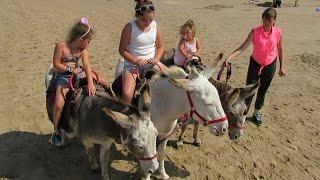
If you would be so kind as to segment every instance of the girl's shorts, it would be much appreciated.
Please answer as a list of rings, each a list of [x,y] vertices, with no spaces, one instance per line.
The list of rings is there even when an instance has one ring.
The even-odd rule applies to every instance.
[[[58,85],[63,86],[68,85],[70,77],[71,77],[72,73],[68,72],[64,72],[66,73],[61,73],[60,75],[59,72],[56,76],[56,86],[60,86]]]

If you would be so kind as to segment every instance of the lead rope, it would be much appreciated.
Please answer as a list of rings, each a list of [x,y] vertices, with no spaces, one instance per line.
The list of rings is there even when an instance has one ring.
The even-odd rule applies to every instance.
[[[232,70],[231,63],[228,63],[227,70],[226,79],[226,83],[227,85],[228,81],[230,78],[232,74]],[[217,80],[220,81],[221,79],[221,77],[223,73],[226,66],[224,65],[222,65],[219,72],[217,76]]]

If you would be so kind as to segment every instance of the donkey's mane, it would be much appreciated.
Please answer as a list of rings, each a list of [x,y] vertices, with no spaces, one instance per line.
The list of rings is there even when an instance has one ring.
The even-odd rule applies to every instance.
[[[139,114],[137,107],[133,106],[129,103],[126,102],[123,98],[117,97],[101,97],[97,99],[97,100],[102,108],[106,108],[117,111],[118,112],[122,112],[126,107],[129,108],[128,111],[123,112],[123,114],[129,115],[132,114]]]
[[[216,88],[219,93],[219,95],[225,94],[227,92],[231,89],[233,88],[229,85],[223,82],[218,81],[214,79],[211,77],[210,76],[209,80]]]
[[[185,74],[187,73],[180,67],[176,66],[172,66],[170,67],[165,71],[161,73],[157,73],[152,76],[152,80],[155,80],[167,78],[184,78],[189,74]]]

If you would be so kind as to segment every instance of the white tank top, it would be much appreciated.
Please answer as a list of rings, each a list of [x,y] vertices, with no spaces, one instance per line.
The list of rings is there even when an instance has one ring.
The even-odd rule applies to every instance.
[[[150,25],[151,27],[149,31],[148,32],[144,32],[140,30],[136,23],[136,19],[130,21],[131,27],[131,36],[130,43],[128,49],[129,52],[134,56],[138,58],[142,58],[147,59],[154,58],[154,57],[156,50],[156,46],[157,26],[156,21],[152,21]],[[132,63],[126,60],[124,65],[133,65]]]
[[[185,61],[187,60],[186,57],[183,56],[179,49],[179,44],[175,52],[174,57],[174,62],[175,64],[180,66],[184,66]],[[196,40],[194,37],[194,42],[191,44],[189,44],[189,43],[185,41],[184,44],[184,49],[187,54],[191,54],[196,53],[197,50],[196,45]]]

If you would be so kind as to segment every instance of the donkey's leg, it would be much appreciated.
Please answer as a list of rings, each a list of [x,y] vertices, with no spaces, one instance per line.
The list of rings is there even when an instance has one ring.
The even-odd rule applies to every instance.
[[[107,141],[103,144],[101,144],[100,155],[101,170],[101,174],[105,180],[108,180],[109,179],[108,168],[109,158],[109,154],[110,148],[113,142],[113,140],[109,140]]]
[[[158,174],[160,175],[159,179],[169,179],[169,175],[166,173],[164,165],[165,151],[166,146],[168,139],[167,139],[164,141],[159,145],[157,151],[158,149],[158,153],[159,167],[157,173]]]
[[[200,122],[196,121],[194,123],[194,129],[193,133],[194,143],[195,146],[200,147],[201,145],[201,141],[199,137],[198,138],[199,130],[199,123]]]
[[[96,150],[93,143],[92,143],[85,141],[83,143],[85,147],[86,151],[87,155],[88,153],[89,159],[90,169],[95,172],[97,172],[99,168],[99,164],[98,166],[97,161],[95,154],[95,150]]]
[[[187,125],[189,124],[186,124],[181,127],[181,131],[178,142],[177,141],[177,145],[176,143],[178,149],[181,148],[182,148],[183,144],[184,134],[187,128]]]

